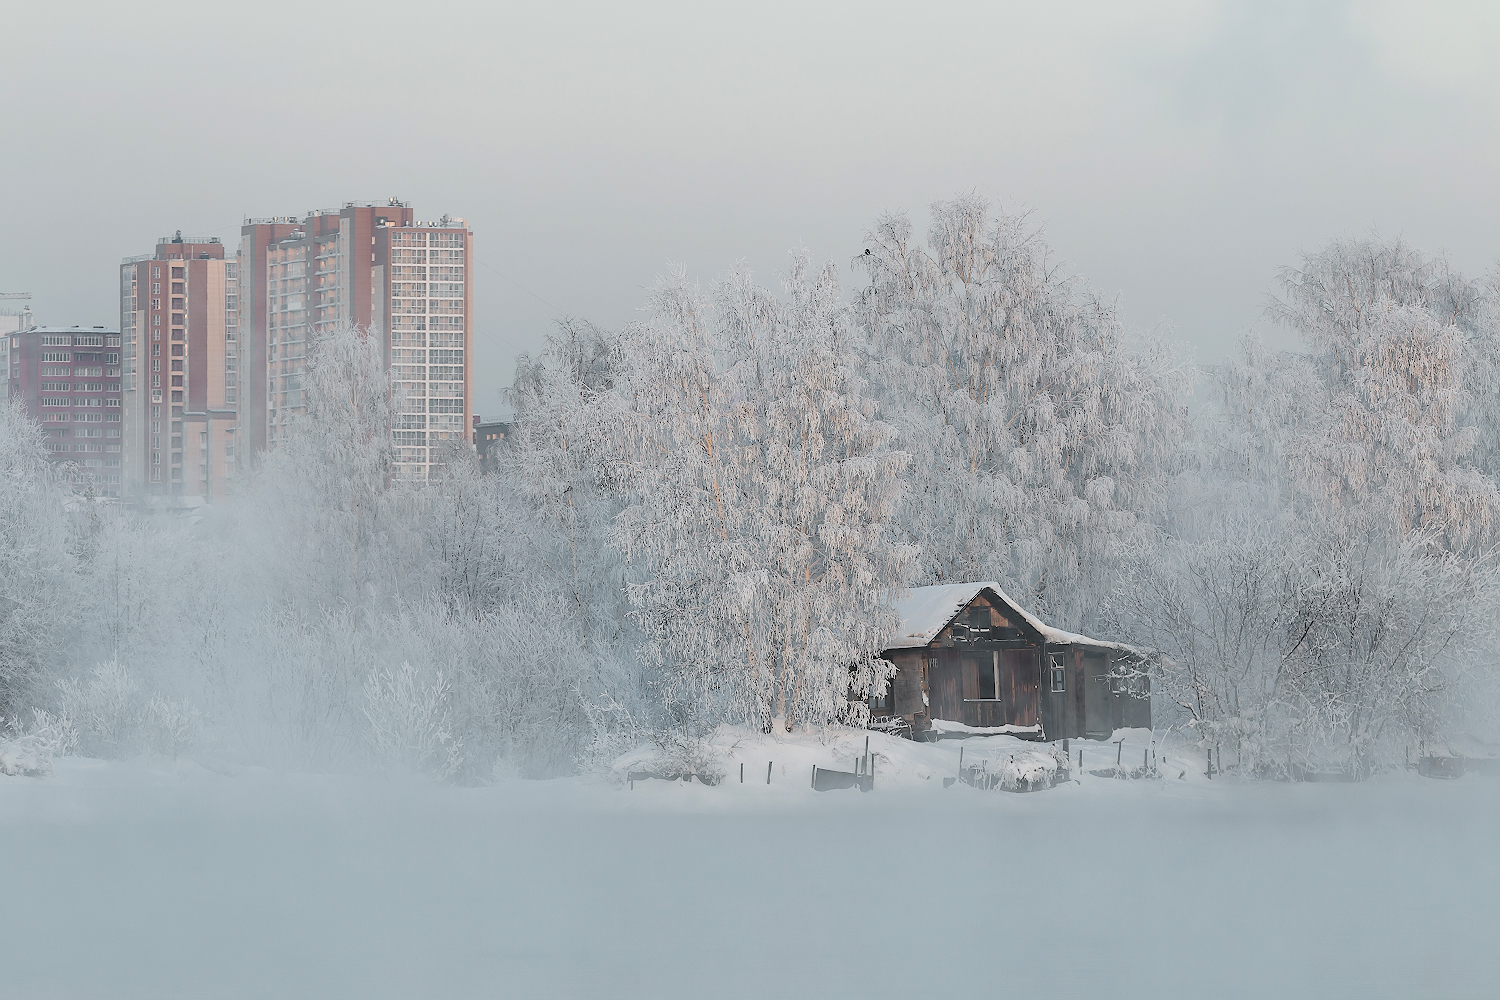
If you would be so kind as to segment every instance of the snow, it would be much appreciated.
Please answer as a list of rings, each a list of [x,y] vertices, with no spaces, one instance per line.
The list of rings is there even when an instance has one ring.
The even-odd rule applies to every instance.
[[[1134,654],[1137,650],[1123,644],[1098,640],[1049,626],[1009,597],[996,581],[978,582],[913,588],[908,595],[897,602],[896,609],[901,619],[896,635],[886,648],[893,649],[927,646],[970,603],[985,589],[994,591],[1006,605],[1017,613],[1050,644],[1064,645],[1079,644],[1115,649]]]
[[[1500,868],[1493,841],[1500,808],[1494,780],[1472,776],[1439,783],[1400,773],[1353,785],[1293,785],[1206,779],[1188,752],[1162,754],[1172,778],[1125,782],[1082,775],[1051,790],[1021,796],[941,784],[959,758],[995,760],[1038,745],[1001,736],[918,744],[871,733],[877,764],[875,792],[811,792],[810,765],[845,767],[864,749],[864,735],[840,731],[783,737],[726,730],[715,737],[730,776],[721,786],[576,778],[472,788],[226,767],[153,756],[120,763],[61,757],[51,778],[0,778],[2,995],[19,997],[512,996],[583,997],[864,997],[891,993],[1140,997],[1489,996],[1500,970],[1492,902]],[[1089,768],[1115,763],[1114,744],[1074,741]],[[1117,734],[1139,755],[1150,733]]]
[[[49,767],[45,754],[34,737],[23,737],[0,743],[0,774],[9,776],[24,775],[37,776],[46,774]]]
[[[996,727],[973,727],[962,723],[945,720],[932,720],[930,727],[932,731],[943,734],[997,735],[1030,734],[1041,733],[1040,725],[1028,726],[1013,725],[1009,724]]]

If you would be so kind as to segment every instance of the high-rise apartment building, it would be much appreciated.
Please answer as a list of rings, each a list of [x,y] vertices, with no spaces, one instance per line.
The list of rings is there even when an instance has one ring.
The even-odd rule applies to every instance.
[[[435,222],[416,222],[409,204],[394,198],[385,203],[346,203],[340,211],[313,211],[304,218],[246,219],[239,255],[244,320],[241,326],[250,363],[244,367],[247,422],[263,413],[263,423],[250,433],[258,445],[273,449],[286,439],[306,412],[301,379],[318,337],[341,325],[360,327],[380,338],[385,362],[391,368],[403,400],[394,435],[397,477],[424,481],[441,462],[444,447],[467,444],[472,394],[470,355],[472,344],[472,235],[463,220],[446,216]]]
[[[123,340],[124,485],[127,493],[197,496],[213,499],[224,497],[241,457],[239,437],[240,352],[237,261],[225,259],[223,244],[215,237],[184,237],[161,238],[153,253],[125,259],[120,271],[121,333]]]
[[[102,496],[121,496],[122,478],[121,331],[101,327],[33,327],[8,334],[9,399],[21,401],[28,413],[42,425],[46,435],[45,446],[55,462],[75,462],[74,484],[81,487],[91,481]]]

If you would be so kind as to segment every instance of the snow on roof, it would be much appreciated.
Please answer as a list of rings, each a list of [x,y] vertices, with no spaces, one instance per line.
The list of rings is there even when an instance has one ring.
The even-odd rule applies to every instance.
[[[992,591],[1006,606],[1017,614],[1049,644],[1082,644],[1140,654],[1135,648],[1123,644],[1097,640],[1049,626],[1008,597],[997,582],[978,582],[913,588],[907,597],[896,602],[896,610],[902,619],[896,635],[886,648],[895,649],[927,646],[966,607],[984,590]]]

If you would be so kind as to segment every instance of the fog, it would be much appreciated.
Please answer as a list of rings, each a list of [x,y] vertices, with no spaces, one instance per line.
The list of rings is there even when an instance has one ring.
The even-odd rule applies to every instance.
[[[771,284],[790,246],[847,261],[881,209],[924,211],[931,201],[973,189],[1044,224],[1058,256],[1119,302],[1132,330],[1171,329],[1207,363],[1223,358],[1248,327],[1278,337],[1261,312],[1275,270],[1334,236],[1397,235],[1476,274],[1491,266],[1500,211],[1500,71],[1491,57],[1500,22],[1491,4],[1085,4],[1045,11],[1022,4],[951,4],[936,12],[890,4],[679,6],[450,4],[435,12],[379,1],[354,5],[189,6],[160,15],[98,4],[62,11],[35,2],[6,5],[0,179],[7,193],[0,291],[31,291],[41,323],[115,324],[115,265],[170,232],[217,234],[234,247],[242,217],[295,214],[359,199],[409,198],[422,218],[464,215],[476,231],[476,412],[497,414],[517,353],[537,350],[555,318],[567,314],[614,326],[637,315],[643,289],[674,260],[705,282],[742,258]]]
[[[567,996],[863,996],[890,989],[1099,996],[1488,995],[1494,991],[1495,784],[1500,756],[1500,76],[1500,15],[1488,6],[1150,4],[750,7],[269,5],[4,12],[1,291],[29,291],[40,323],[114,324],[118,261],[176,230],[237,241],[239,220],[401,196],[424,218],[463,215],[475,233],[474,411],[514,421],[485,459],[463,441],[432,448],[432,477],[406,481],[398,445],[420,429],[379,329],[320,329],[297,383],[306,407],[270,452],[241,457],[222,496],[99,496],[98,460],[71,461],[19,399],[0,407],[0,832],[0,994],[51,996],[465,995],[524,990]]]
[[[1063,998],[1433,996],[1474,999],[1492,995],[1500,966],[1492,944],[1496,797],[1457,784],[1239,787],[1066,787],[1040,797],[909,791],[841,799],[798,788],[780,796],[759,795],[754,784],[719,790],[659,784],[609,796],[516,782],[466,792],[210,773],[162,775],[143,768],[119,774],[67,773],[51,788],[0,789],[7,854],[33,863],[0,865],[22,906],[0,912],[9,958],[6,977],[20,995],[261,997],[271,994],[353,997],[536,992],[566,997],[763,997],[768,991],[851,998],[889,989],[1021,988]],[[928,844],[937,829],[948,842],[905,867],[903,846]]]

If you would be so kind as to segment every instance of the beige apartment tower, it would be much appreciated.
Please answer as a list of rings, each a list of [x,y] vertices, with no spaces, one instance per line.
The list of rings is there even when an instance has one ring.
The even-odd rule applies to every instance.
[[[125,259],[121,267],[121,335],[123,342],[123,468],[125,493],[132,495],[175,495],[222,499],[231,487],[242,453],[239,438],[240,373],[238,261],[226,260],[222,243],[215,237],[184,237],[162,237],[153,253]]]
[[[384,203],[346,203],[340,210],[314,211],[300,218],[246,219],[238,258],[244,318],[240,327],[249,361],[242,369],[247,433],[257,448],[273,449],[286,440],[306,414],[302,377],[318,338],[341,324],[358,327],[377,337],[404,402],[393,433],[396,477],[423,482],[441,465],[444,448],[467,444],[471,417],[472,279],[472,235],[463,219],[447,217],[431,222],[417,222],[409,204],[393,198]]]

